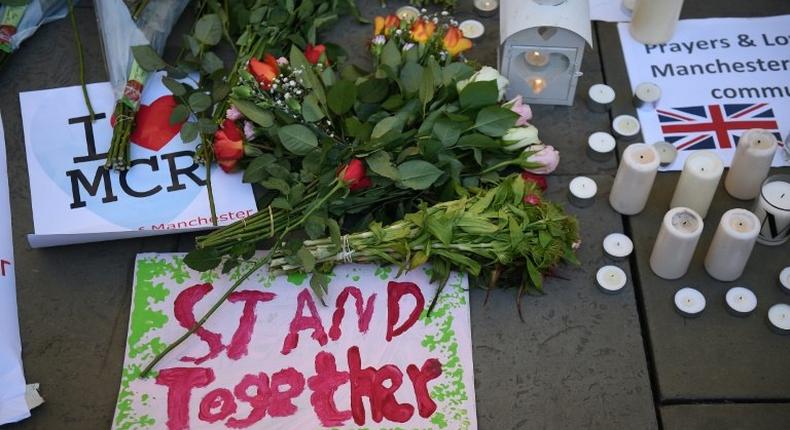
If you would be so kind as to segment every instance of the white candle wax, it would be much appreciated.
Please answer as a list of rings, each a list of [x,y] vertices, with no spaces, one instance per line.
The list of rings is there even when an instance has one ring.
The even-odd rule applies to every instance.
[[[759,129],[753,129],[744,133],[740,138],[728,173],[725,179],[725,189],[732,197],[743,200],[749,200],[757,197],[760,193],[761,184],[767,176],[778,145],[775,136],[770,132]]]
[[[459,28],[465,37],[469,39],[476,39],[480,37],[484,34],[485,28],[483,24],[479,21],[471,19],[463,21],[459,24]]]
[[[400,20],[405,21],[412,21],[416,19],[416,18],[420,16],[420,11],[416,7],[410,6],[404,6],[396,10],[396,15]]]
[[[687,271],[703,229],[704,224],[702,218],[691,209],[681,207],[671,209],[665,214],[650,257],[650,266],[653,272],[658,276],[665,279],[677,279],[683,276]]]
[[[790,305],[780,303],[774,305],[769,308],[768,315],[768,319],[772,329],[776,332],[782,334],[790,334]]]
[[[757,308],[757,296],[750,290],[743,287],[733,287],[726,292],[725,299],[728,310],[731,314],[742,317],[750,315]]]
[[[485,17],[489,17],[494,16],[499,6],[499,0],[474,0],[474,4],[475,12],[480,16]]]
[[[596,274],[596,284],[600,290],[606,293],[611,294],[620,292],[625,287],[627,280],[627,275],[623,270],[616,266],[609,265],[600,268]]]
[[[652,145],[642,144],[632,144],[625,149],[610,193],[609,201],[614,210],[621,214],[632,215],[639,213],[644,209],[652,188],[659,164],[659,158],[658,154]]]
[[[632,141],[639,136],[641,128],[639,121],[634,117],[630,115],[620,115],[615,117],[612,124],[614,135],[627,141]]]
[[[783,269],[780,273],[779,278],[779,285],[781,290],[785,293],[790,294],[790,266]]]
[[[657,105],[661,96],[661,88],[657,85],[651,82],[644,82],[637,85],[634,92],[633,99],[634,106],[637,108],[647,108],[654,109]]]
[[[660,162],[660,166],[665,167],[673,163],[677,157],[678,152],[674,145],[667,142],[657,142],[653,144],[653,145],[659,155]]]
[[[623,260],[629,256],[633,251],[633,243],[629,237],[620,233],[613,233],[606,236],[603,241],[603,246],[606,256],[617,261]]]
[[[675,29],[680,13],[683,4],[683,0],[646,0],[637,2],[634,11],[630,27],[630,33],[636,40],[644,44],[656,44],[665,43],[671,39]]]
[[[597,161],[606,161],[610,159],[616,146],[616,142],[614,138],[611,134],[604,132],[595,132],[590,135],[588,139],[588,153],[589,157]]]
[[[697,317],[704,311],[706,304],[706,300],[703,294],[699,291],[695,289],[686,287],[680,289],[675,293],[674,300],[676,310],[682,315],[686,317]]]
[[[669,207],[688,207],[695,210],[701,217],[705,218],[716,191],[725,167],[720,157],[714,151],[696,151],[686,159],[684,166]]]
[[[721,281],[734,281],[742,275],[757,239],[760,228],[759,221],[755,215],[748,210],[735,208],[725,212],[715,233],[704,262],[705,269],[711,277]]]
[[[574,206],[581,207],[586,207],[592,205],[594,202],[594,198],[597,192],[597,185],[594,180],[588,177],[581,176],[573,179],[569,185],[569,200]]]
[[[755,203],[754,212],[761,224],[761,230],[757,240],[762,244],[773,246],[782,245],[790,239],[790,175],[776,175],[768,178],[763,184],[760,195]]]
[[[593,84],[588,91],[588,106],[592,111],[599,112],[604,112],[610,109],[616,94],[613,88],[604,84]]]

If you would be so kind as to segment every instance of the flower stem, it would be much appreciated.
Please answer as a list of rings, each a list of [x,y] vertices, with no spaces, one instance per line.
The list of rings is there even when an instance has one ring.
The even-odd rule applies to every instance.
[[[68,10],[75,41],[76,48],[78,52],[79,72],[81,85],[84,101],[89,113],[89,118],[92,123],[94,121],[95,113],[90,100],[87,89],[85,77],[85,72],[84,53],[74,11],[72,0],[67,0]]]

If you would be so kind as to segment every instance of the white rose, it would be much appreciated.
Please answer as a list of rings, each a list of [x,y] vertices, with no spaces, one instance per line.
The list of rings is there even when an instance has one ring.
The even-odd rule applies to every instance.
[[[514,151],[529,146],[539,144],[538,132],[537,128],[531,125],[526,126],[510,128],[503,137],[502,140],[505,145],[504,149],[508,151]]]
[[[475,73],[469,78],[458,82],[457,85],[457,89],[459,93],[471,82],[490,81],[496,81],[498,89],[498,102],[504,99],[507,87],[509,83],[508,79],[501,75],[499,73],[496,69],[488,66],[484,66],[479,71]]]

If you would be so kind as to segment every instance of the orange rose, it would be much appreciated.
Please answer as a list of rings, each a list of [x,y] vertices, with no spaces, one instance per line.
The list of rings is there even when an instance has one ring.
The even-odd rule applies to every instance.
[[[427,43],[435,31],[436,27],[436,24],[429,20],[418,19],[413,22],[411,29],[411,35],[413,40],[421,44]]]
[[[225,172],[229,172],[233,170],[238,162],[244,155],[244,148],[243,135],[241,130],[235,122],[227,118],[223,123],[220,129],[215,132],[213,146],[215,158],[217,159],[218,163]]]
[[[395,15],[389,15],[385,17],[378,16],[374,18],[374,35],[389,35],[392,29],[397,29],[400,25],[400,19]]]
[[[472,44],[471,40],[464,38],[462,32],[456,27],[450,27],[444,37],[443,42],[445,48],[452,58],[458,54],[471,48]]]
[[[262,63],[259,59],[252,58],[249,60],[248,71],[254,76],[264,90],[269,90],[273,81],[279,73],[279,67],[275,58],[270,54],[266,54]]]

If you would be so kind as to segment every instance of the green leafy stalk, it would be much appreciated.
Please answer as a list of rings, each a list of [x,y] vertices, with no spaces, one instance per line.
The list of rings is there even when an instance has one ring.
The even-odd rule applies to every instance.
[[[84,53],[74,11],[72,0],[67,0],[68,10],[70,20],[75,40],[75,43],[78,54],[79,72],[82,91],[84,100],[89,113],[89,118],[91,122],[94,121],[95,113],[90,100],[87,89],[85,75]]]

